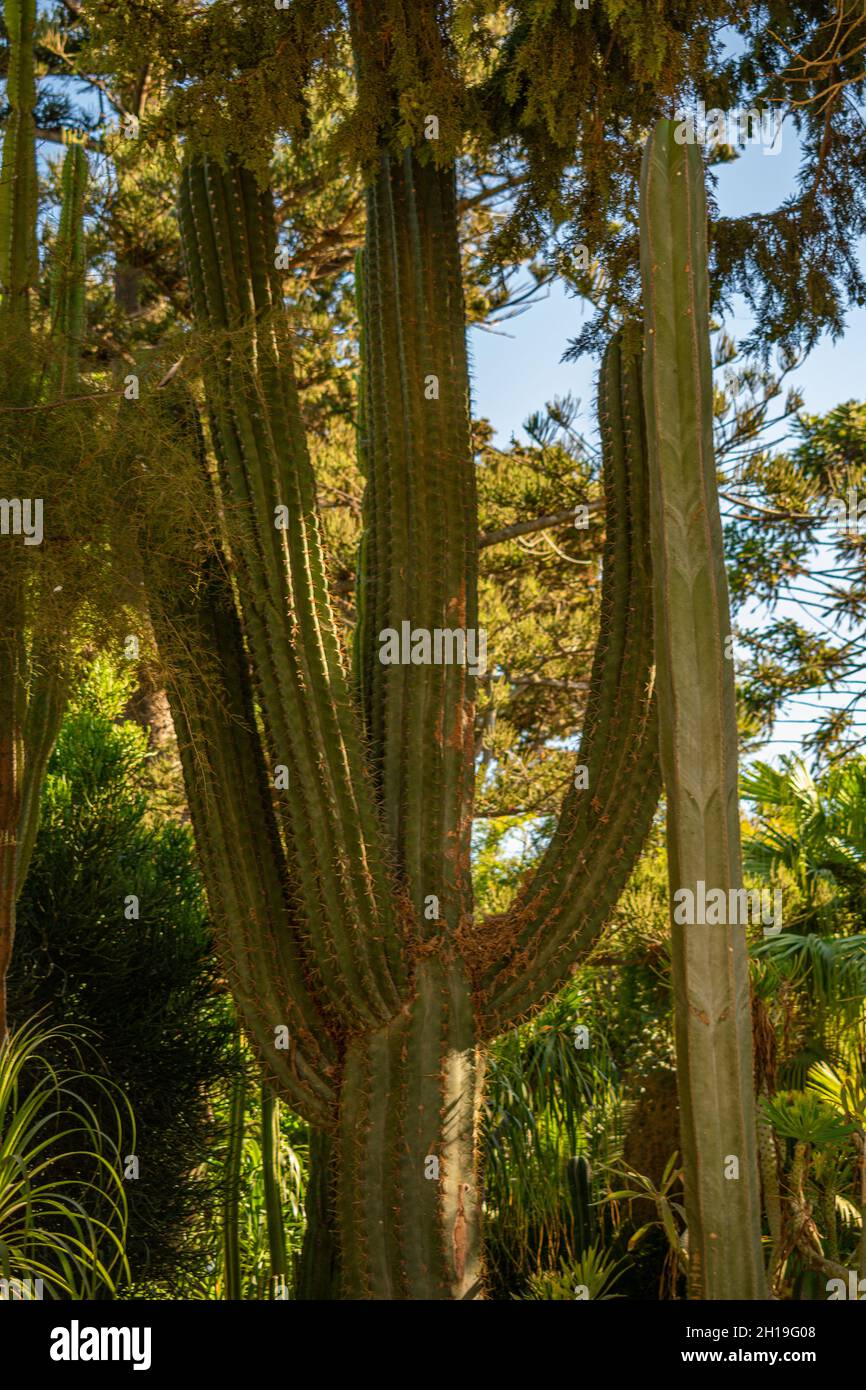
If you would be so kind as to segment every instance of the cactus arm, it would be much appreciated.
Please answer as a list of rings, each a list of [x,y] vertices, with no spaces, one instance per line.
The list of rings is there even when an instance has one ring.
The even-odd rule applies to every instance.
[[[352,669],[354,689],[359,708],[370,702],[365,689],[364,654],[373,649],[375,615],[370,612],[371,567],[369,557],[376,547],[374,529],[377,510],[374,501],[374,479],[370,474],[367,462],[369,443],[367,436],[368,406],[367,402],[369,377],[367,367],[368,346],[363,297],[364,265],[363,248],[356,251],[354,282],[358,335],[359,369],[357,377],[358,398],[356,420],[357,459],[365,484],[362,505],[362,528],[357,551],[355,593],[355,621],[352,643]]]
[[[76,385],[84,324],[85,290],[85,267],[83,211],[88,172],[87,156],[82,148],[75,146],[68,151],[63,164],[61,212],[50,291],[51,327],[54,356],[47,385],[49,399],[57,399]],[[17,893],[23,888],[38,828],[40,797],[48,762],[60,729],[68,697],[68,676],[60,667],[55,655],[32,652],[29,661],[30,675],[24,735],[26,754],[23,778],[17,866]]]
[[[5,132],[0,180],[0,296],[5,314],[25,340],[29,329],[31,292],[38,274],[37,227],[38,195],[34,112],[36,101],[34,38],[37,0],[5,0],[4,15],[9,41],[9,61],[6,91],[10,110]]]
[[[677,145],[674,122],[662,121],[646,144],[641,185],[641,259],[645,314],[645,393],[649,435],[655,620],[661,761],[667,797],[670,889],[695,889],[698,881],[725,892],[742,887],[737,777],[737,733],[733,666],[724,649],[731,629],[713,446],[713,399],[706,233],[706,201],[700,151],[693,145]],[[692,1291],[706,1298],[765,1298],[766,1294],[760,1243],[760,1216],[747,951],[745,925],[679,925],[673,921],[672,938],[677,1053]],[[739,1160],[739,1178],[725,1178],[729,1155]]]
[[[386,866],[384,842],[329,603],[316,509],[314,480],[305,445],[286,337],[285,317],[273,275],[275,239],[271,198],[258,192],[251,175],[233,163],[225,170],[211,159],[193,159],[184,170],[180,215],[197,321],[205,331],[222,335],[205,375],[225,504],[242,512],[231,547],[240,570],[244,626],[260,681],[259,693],[273,761],[290,767],[293,795],[285,799],[284,830],[297,858],[304,920],[329,996],[349,1024],[386,1018],[400,1005],[399,986],[405,981],[404,926]],[[275,507],[288,507],[288,529],[275,528]]]
[[[364,342],[362,467],[368,478],[364,507],[366,537],[361,577],[366,627],[358,648],[364,711],[391,840],[422,928],[431,936],[454,930],[471,909],[469,845],[473,780],[474,676],[467,662],[451,664],[382,664],[379,637],[385,628],[400,633],[403,621],[428,634],[456,630],[477,641],[476,570],[477,523],[469,419],[469,389],[453,166],[439,169],[407,150],[399,158],[383,153],[367,191],[367,231],[360,296]],[[438,920],[426,922],[422,909],[430,893],[439,899]]]
[[[317,1125],[331,1123],[335,1053],[327,1029],[327,1019],[317,1005],[307,978],[303,949],[292,927],[293,903],[257,735],[240,628],[220,564],[208,560],[202,579],[183,594],[177,584],[172,603],[153,601],[152,618],[160,650],[171,660],[168,688],[196,841],[219,948],[246,1031],[270,1079],[298,1112]],[[213,666],[202,674],[194,668],[194,658],[176,651],[176,634],[181,631],[194,643],[194,653],[210,649]],[[288,1029],[288,1047],[280,1047],[276,1029]]]
[[[6,92],[11,111],[6,125],[0,169],[0,320],[4,333],[4,347],[16,369],[8,375],[5,393],[9,403],[24,404],[31,398],[30,297],[38,272],[36,229],[38,189],[36,167],[34,108],[36,97],[33,33],[35,22],[35,0],[6,0],[4,17],[9,38],[9,62]],[[14,945],[16,900],[20,886],[18,870],[25,777],[25,727],[27,716],[28,668],[25,632],[25,577],[21,571],[15,575],[0,620],[0,1046],[7,1036],[6,978]],[[18,556],[8,562],[18,567]]]
[[[659,796],[656,710],[653,695],[653,660],[646,453],[639,362],[639,347],[632,325],[613,338],[603,360],[598,403],[603,443],[606,520],[600,631],[577,764],[587,769],[587,787],[573,786],[565,800],[557,828],[537,871],[504,918],[481,925],[477,940],[467,942],[467,954],[473,959],[484,1036],[492,1036],[525,1014],[566,981],[572,964],[589,950],[620,894],[644,843]]]
[[[261,1084],[261,1143],[263,1186],[270,1258],[271,1282],[269,1291],[272,1297],[282,1296],[289,1272],[289,1268],[282,1198],[281,1134],[280,1129],[280,1100],[265,1080]]]
[[[144,549],[144,566],[155,635],[168,670],[167,689],[180,752],[194,832],[218,945],[247,1034],[269,1077],[298,1112],[320,1126],[332,1123],[335,1094],[333,1079],[337,1055],[329,1030],[334,1026],[317,1000],[325,995],[296,928],[296,888],[281,844],[256,721],[246,650],[223,555],[209,554],[199,575],[186,574],[180,561],[170,584],[161,584]],[[204,443],[193,399],[174,386],[164,405],[177,430],[203,457]],[[279,1032],[282,1027],[288,1030],[288,1047]]]
[[[224,1187],[222,1208],[223,1224],[223,1248],[224,1296],[226,1300],[238,1300],[243,1298],[242,1245],[240,1227],[241,1207],[241,1179],[245,1133],[246,1080],[240,1047],[237,1049],[237,1071],[231,1082],[226,1152],[224,1163]]]
[[[62,397],[76,381],[84,329],[85,287],[85,255],[83,213],[88,174],[87,155],[81,146],[72,146],[65,157],[62,173],[62,194],[61,211],[50,293],[51,329],[54,357],[50,379],[50,393],[53,398]]]

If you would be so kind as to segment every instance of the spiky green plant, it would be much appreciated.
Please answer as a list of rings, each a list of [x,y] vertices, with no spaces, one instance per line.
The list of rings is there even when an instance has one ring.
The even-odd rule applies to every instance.
[[[605,1301],[624,1296],[612,1291],[621,1275],[623,1262],[615,1260],[603,1251],[597,1243],[593,1243],[572,1263],[563,1262],[558,1270],[533,1276],[529,1282],[526,1301],[559,1301],[590,1300]]]
[[[63,199],[51,287],[51,364],[44,380],[37,370],[33,348],[32,303],[38,274],[37,227],[38,190],[34,109],[36,98],[34,47],[36,0],[6,0],[4,16],[9,37],[9,71],[7,89],[10,111],[4,139],[0,185],[0,325],[4,350],[1,398],[7,424],[14,417],[16,430],[26,429],[25,412],[40,400],[57,401],[75,381],[83,323],[84,267],[82,219],[88,161],[78,147],[67,153],[62,177]],[[14,942],[15,902],[23,883],[36,832],[40,792],[50,752],[59,730],[65,700],[66,676],[56,647],[50,657],[31,621],[40,590],[30,574],[27,548],[5,529],[0,539],[5,585],[0,612],[0,1045],[7,1032],[5,982]],[[16,480],[5,476],[0,482],[5,506],[14,500],[6,494]]]
[[[706,197],[700,149],[677,142],[675,122],[661,120],[648,141],[643,162],[640,198],[641,262],[645,318],[644,382],[649,441],[655,623],[661,762],[666,793],[669,874],[672,905],[681,889],[696,895],[699,882],[726,895],[742,888],[737,775],[737,732],[730,618],[713,445],[713,391],[709,328]],[[676,1044],[689,1250],[690,1291],[695,1297],[756,1299],[766,1295],[760,1240],[760,1214],[746,932],[744,924],[683,924],[671,913]]]
[[[330,606],[311,469],[299,409],[281,290],[272,200],[238,158],[190,153],[181,179],[180,218],[203,369],[225,545],[151,595],[202,865],[243,1025],[280,1094],[329,1137],[344,1298],[473,1298],[482,1290],[477,1137],[484,1043],[557,990],[591,945],[624,885],[650,824],[659,791],[653,696],[646,481],[637,341],[616,337],[604,363],[602,396],[607,524],[601,630],[578,761],[586,770],[567,797],[548,850],[509,911],[492,920],[473,922],[470,852],[475,730],[474,677],[467,661],[384,664],[379,647],[389,629],[477,633],[477,525],[454,167],[422,144],[403,148],[383,136],[367,189],[367,234],[357,287],[363,340],[359,448],[366,479],[354,673],[347,669]],[[362,85],[389,44],[380,5],[353,6]],[[180,409],[193,448],[202,442],[188,405]]]
[[[132,1113],[120,1090],[100,1075],[100,1062],[86,1038],[83,1043],[68,1029],[48,1026],[37,1018],[10,1034],[0,1052],[0,1272],[5,1296],[22,1296],[15,1291],[41,1280],[45,1297],[82,1299],[116,1291],[119,1282],[129,1277],[125,1253],[127,1209],[123,1177],[123,1154],[126,1144],[134,1144]],[[99,1117],[87,1097],[97,1087],[107,1103]],[[70,1180],[70,1171],[83,1162],[94,1176]],[[58,1048],[66,1054],[58,1064]]]

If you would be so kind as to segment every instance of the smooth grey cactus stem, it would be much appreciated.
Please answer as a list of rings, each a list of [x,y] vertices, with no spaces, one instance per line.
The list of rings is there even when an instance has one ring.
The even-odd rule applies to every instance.
[[[684,889],[697,896],[699,882],[726,895],[742,886],[738,793],[737,730],[733,663],[730,658],[730,617],[713,445],[713,396],[709,325],[706,201],[699,149],[676,143],[674,122],[659,122],[644,153],[640,201],[641,261],[645,316],[644,388],[648,430],[653,589],[661,763],[667,798],[667,837],[671,896]],[[759,1299],[767,1296],[762,1254],[746,926],[737,920],[718,925],[678,922],[672,910],[672,956],[675,998],[675,1026],[692,1298]]]

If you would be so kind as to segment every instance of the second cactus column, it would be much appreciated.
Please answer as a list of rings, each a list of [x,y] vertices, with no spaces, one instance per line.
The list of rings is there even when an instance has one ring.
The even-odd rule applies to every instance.
[[[727,904],[743,902],[738,799],[737,729],[730,618],[713,445],[713,393],[710,343],[706,197],[700,151],[695,145],[677,143],[675,122],[661,121],[645,146],[640,199],[641,259],[645,319],[644,386],[650,465],[650,503],[661,764],[666,794],[669,877],[672,905],[698,904],[715,889]],[[759,1299],[767,1296],[762,1256],[746,928],[726,910],[721,921],[695,920],[710,913],[671,911],[676,1045],[688,1236],[690,1296],[705,1299]]]

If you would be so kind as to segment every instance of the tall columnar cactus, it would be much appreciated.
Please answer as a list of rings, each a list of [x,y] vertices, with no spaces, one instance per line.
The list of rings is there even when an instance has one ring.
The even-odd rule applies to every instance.
[[[88,158],[81,145],[71,147],[64,160],[61,178],[62,190],[60,222],[55,246],[50,288],[51,335],[53,352],[48,393],[52,399],[60,398],[76,384],[84,330],[85,308],[85,271],[84,204],[88,174]]]
[[[344,1297],[356,1298],[471,1298],[481,1289],[476,1133],[484,1042],[558,989],[593,942],[628,876],[651,820],[658,794],[657,735],[653,705],[645,444],[637,343],[617,337],[604,360],[602,396],[607,514],[601,632],[578,763],[588,768],[565,800],[560,825],[537,874],[502,918],[473,924],[469,866],[474,728],[473,677],[466,663],[405,665],[380,663],[380,638],[390,628],[469,630],[477,623],[475,502],[454,172],[409,152],[383,156],[368,188],[368,228],[359,288],[363,338],[361,460],[367,479],[354,682],[348,677],[329,605],[311,469],[301,426],[284,310],[274,272],[276,245],[271,200],[238,162],[193,156],[183,174],[179,216],[202,350],[221,514],[227,519],[226,554],[211,553],[199,573],[153,594],[154,626],[166,661],[192,816],[213,914],[244,1025],[280,1094],[331,1139]],[[177,425],[202,449],[193,407],[187,398],[177,403]]]
[[[697,146],[677,143],[674,122],[661,121],[645,147],[640,200],[641,258],[645,315],[644,383],[649,439],[657,678],[663,779],[666,791],[670,888],[682,910],[673,912],[672,939],[677,1051],[691,1291],[696,1297],[756,1299],[766,1295],[761,1249],[749,983],[745,926],[727,908],[742,901],[735,693],[729,638],[731,629],[713,446],[713,397],[707,259],[707,217],[702,162]],[[702,893],[724,894],[724,918],[718,925],[678,921]]]
[[[66,156],[63,173],[63,197],[51,289],[52,363],[47,379],[41,382],[35,366],[31,302],[38,275],[37,216],[38,188],[34,112],[36,93],[33,34],[36,16],[35,0],[6,0],[4,15],[9,36],[9,71],[7,89],[10,111],[4,138],[0,184],[0,328],[5,356],[1,405],[17,411],[57,397],[75,381],[83,323],[84,277],[83,238],[83,202],[87,171],[86,155],[75,147]],[[66,701],[63,671],[32,621],[39,586],[29,581],[28,553],[19,536],[0,535],[0,569],[4,582],[0,618],[0,1043],[7,1033],[5,982],[14,941],[15,903],[25,877],[37,827],[40,789]],[[0,492],[8,502],[14,472],[6,466]],[[5,431],[4,449],[14,443],[14,433]]]
[[[35,145],[35,118],[36,90],[34,52],[34,33],[36,17],[36,0],[5,0],[4,17],[9,38],[9,57],[6,93],[10,111],[6,126],[0,175],[0,293],[4,317],[19,329],[21,348],[30,320],[30,300],[38,272],[38,257],[36,233],[38,197]]]

